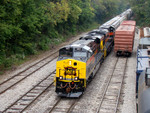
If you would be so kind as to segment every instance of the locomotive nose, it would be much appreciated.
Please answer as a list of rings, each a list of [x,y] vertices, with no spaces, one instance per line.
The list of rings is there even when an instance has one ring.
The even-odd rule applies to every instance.
[[[71,59],[69,61],[65,61],[64,64],[65,65],[72,66],[74,66],[72,67],[77,66],[78,63],[76,63],[78,62]]]

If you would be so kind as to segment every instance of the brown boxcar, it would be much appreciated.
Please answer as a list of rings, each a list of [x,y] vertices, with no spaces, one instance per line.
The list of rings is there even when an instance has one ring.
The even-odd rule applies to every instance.
[[[136,26],[136,21],[135,21],[129,20],[131,21],[124,21],[120,24],[123,25],[131,25]]]
[[[135,31],[135,23],[137,22],[133,21],[124,21],[118,28],[115,33],[114,44],[114,50],[117,56],[123,55],[128,56],[130,56],[132,52],[133,48],[134,39]]]

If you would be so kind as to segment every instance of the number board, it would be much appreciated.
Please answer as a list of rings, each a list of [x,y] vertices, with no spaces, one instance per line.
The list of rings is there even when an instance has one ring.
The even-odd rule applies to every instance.
[[[63,74],[68,75],[72,75],[76,76],[76,68],[68,67],[66,68],[65,69],[65,73]]]

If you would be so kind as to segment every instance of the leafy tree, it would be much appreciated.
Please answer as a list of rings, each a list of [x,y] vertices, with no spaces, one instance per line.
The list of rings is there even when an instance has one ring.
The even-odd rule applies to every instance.
[[[119,13],[117,9],[123,9],[127,6],[125,4],[123,8],[119,5],[124,0],[1,0],[0,3],[0,60],[0,68],[3,64],[4,67],[10,66],[13,61],[17,59],[23,59],[26,55],[35,54],[39,50],[47,50],[52,43],[58,43],[63,40],[65,36],[69,35],[88,28],[93,22],[97,21],[102,23],[105,19],[110,18],[118,12]],[[145,11],[139,14],[144,15],[144,18],[148,18],[150,15],[146,15],[149,10],[141,9]],[[146,7],[149,2],[142,2]],[[134,5],[135,2],[132,1]],[[134,9],[138,12],[136,8]]]
[[[147,25],[145,26],[150,25],[149,22],[150,24],[150,12],[149,14],[150,10],[150,6],[149,8],[150,4],[150,1],[148,0],[135,0],[137,1],[133,0],[128,0],[131,4],[133,10],[135,14],[137,23],[140,25],[145,25],[143,26]]]

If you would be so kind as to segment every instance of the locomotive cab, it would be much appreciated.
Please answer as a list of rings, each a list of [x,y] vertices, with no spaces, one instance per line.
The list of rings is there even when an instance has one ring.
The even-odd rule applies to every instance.
[[[61,60],[71,58],[85,62],[86,62],[87,58],[87,50],[83,49],[85,48],[78,47],[74,48],[75,47],[65,47],[59,50],[59,56],[58,61]]]
[[[56,65],[56,76],[55,80],[56,84],[56,92],[59,96],[72,97],[78,97],[83,93],[85,88],[86,88],[86,62],[91,55],[93,54],[89,47],[87,46],[82,47],[81,45],[75,45],[75,44],[72,46],[65,47],[61,49],[60,49],[59,53],[59,57]]]

